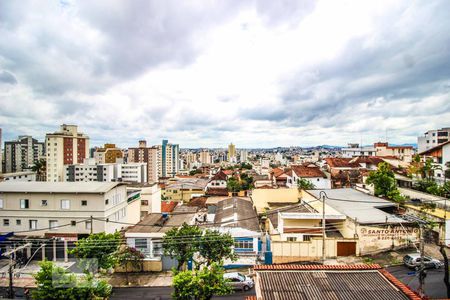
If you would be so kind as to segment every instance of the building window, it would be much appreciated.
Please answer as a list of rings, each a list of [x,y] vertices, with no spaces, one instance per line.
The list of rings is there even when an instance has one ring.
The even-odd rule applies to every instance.
[[[75,223],[77,222],[72,220],[71,222],[71,226],[76,226],[77,223]]]
[[[87,200],[82,200],[81,203],[82,206],[87,206]]]
[[[36,228],[37,230],[37,220],[29,220],[29,229],[35,230]]]
[[[287,241],[290,242],[296,242],[297,241],[297,237],[287,237]]]
[[[90,230],[92,228],[92,224],[91,221],[85,221],[85,229]]]
[[[309,235],[303,235],[303,241],[310,241],[311,240],[311,236]]]
[[[246,249],[253,250],[253,241],[251,240],[236,240],[234,244],[236,249]]]
[[[70,200],[64,199],[62,200],[61,201],[61,209],[65,209],[66,210],[70,209]]]
[[[29,207],[29,199],[20,199],[20,208],[23,209],[28,209]]]
[[[150,254],[149,253],[148,245],[147,243],[147,239],[145,238],[135,238],[135,248],[143,254],[146,255]]]
[[[0,199],[0,209],[3,209],[4,206],[3,199]]]
[[[56,220],[50,220],[49,223],[49,228],[52,229],[56,229],[58,226],[58,221]]]
[[[109,203],[109,199],[106,199],[105,201],[105,205],[108,205]]]
[[[47,206],[48,205],[48,201],[46,200],[41,200],[41,206]]]
[[[3,226],[9,226],[9,219],[3,219]]]
[[[21,220],[19,219],[16,220],[16,225],[19,226],[21,225]]]

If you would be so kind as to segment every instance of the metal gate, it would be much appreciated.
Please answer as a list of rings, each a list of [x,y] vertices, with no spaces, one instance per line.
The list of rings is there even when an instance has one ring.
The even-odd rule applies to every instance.
[[[347,256],[356,255],[356,242],[337,242],[337,256]]]
[[[162,270],[164,271],[168,271],[172,269],[173,267],[176,268],[177,268],[178,265],[178,261],[175,259],[173,259],[168,256],[162,256]]]

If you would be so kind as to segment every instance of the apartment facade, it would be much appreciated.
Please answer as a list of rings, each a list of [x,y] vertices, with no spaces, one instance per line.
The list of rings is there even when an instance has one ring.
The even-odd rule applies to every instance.
[[[363,156],[374,156],[376,155],[376,151],[375,147],[371,146],[363,146],[356,143],[349,143],[347,148],[342,148],[342,156],[345,158],[349,158]]]
[[[64,124],[60,126],[60,130],[56,132],[47,134],[46,137],[47,163],[47,181],[52,182],[59,182],[64,180],[65,176],[65,165],[78,164],[83,163],[84,159],[89,157],[89,137],[82,133],[78,132],[78,127],[75,125],[68,125]]]
[[[134,163],[124,164],[120,163],[110,164],[96,164],[94,159],[86,159],[83,164],[74,164],[65,166],[65,181],[72,182],[119,182],[142,183],[147,183],[147,163]]]
[[[119,223],[106,222],[107,219],[111,221],[136,224],[140,218],[140,200],[128,201],[125,185],[120,183],[107,183],[91,182],[87,183],[51,182],[1,182],[0,187],[0,232],[4,233],[13,232],[17,235],[38,236],[81,237],[91,233],[97,233],[101,232],[112,233],[127,226]],[[94,221],[91,223],[91,215]]]
[[[94,152],[93,156],[97,164],[114,163],[119,163],[123,162],[124,155],[122,150],[118,148],[117,148],[115,144],[106,144],[101,148],[97,148]]]
[[[158,160],[158,147],[147,147],[147,144],[145,140],[140,140],[138,148],[129,148],[127,152],[128,157],[126,158],[129,163],[147,163],[147,182],[157,182],[159,179],[160,170],[160,166]]]
[[[208,165],[213,163],[213,161],[212,156],[208,150],[202,150],[200,153],[200,163],[203,165]]]
[[[39,142],[35,139],[30,136],[19,136],[17,140],[11,141],[6,141],[5,144],[4,154],[5,158],[4,173],[10,173],[21,172],[32,167],[34,162],[38,160],[45,155],[45,145],[43,142]]]
[[[168,143],[168,140],[163,140],[162,145],[158,146],[159,151],[158,152],[158,161],[160,166],[159,173],[159,177],[175,177],[179,170],[179,144],[172,144]]]
[[[426,132],[425,132],[423,136],[418,137],[418,151],[419,153],[427,150],[437,146],[446,142],[450,140],[450,127],[445,127],[447,128],[443,128],[434,130],[430,130]]]

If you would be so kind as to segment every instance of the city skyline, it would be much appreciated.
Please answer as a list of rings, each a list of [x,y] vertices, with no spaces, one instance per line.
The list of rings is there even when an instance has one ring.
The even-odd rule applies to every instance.
[[[305,147],[325,144],[343,146],[349,143],[370,144],[387,139],[392,144],[417,143],[417,138],[429,129],[448,127],[444,120],[450,120],[450,54],[446,32],[450,29],[446,1],[395,1],[378,1],[373,3],[324,1],[250,1],[198,2],[98,1],[94,3],[67,0],[56,2],[1,2],[0,10],[0,57],[0,126],[3,130],[3,140],[14,140],[20,135],[30,135],[42,141],[46,132],[53,132],[60,123],[74,124],[91,137],[91,146],[100,146],[110,141],[121,147],[132,147],[139,139],[146,139],[149,144],[159,144],[162,139],[174,141],[183,148],[226,147],[231,141],[239,148]]]

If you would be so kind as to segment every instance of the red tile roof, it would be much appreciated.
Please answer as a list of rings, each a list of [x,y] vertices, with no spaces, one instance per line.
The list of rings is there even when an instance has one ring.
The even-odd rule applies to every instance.
[[[228,196],[228,192],[227,188],[208,188],[206,192],[207,195],[218,196]]]
[[[232,175],[233,174],[233,170],[223,170],[223,174],[224,173],[227,175]]]
[[[274,177],[277,177],[284,173],[284,170],[280,168],[277,167],[277,168],[272,169],[271,173],[272,173]]]
[[[216,180],[222,180],[226,181],[227,179],[227,173],[226,175],[223,171],[219,171],[218,173],[214,175],[211,179],[211,181]]]
[[[178,203],[174,201],[164,201],[162,202],[161,203],[161,212],[172,212],[177,205]]]
[[[325,178],[326,176],[320,169],[319,167],[315,166],[291,165],[292,169],[298,177],[304,178],[319,177]]]
[[[326,163],[332,168],[359,168],[360,166],[359,164],[354,162],[349,162],[353,159],[351,158],[325,158]]]

